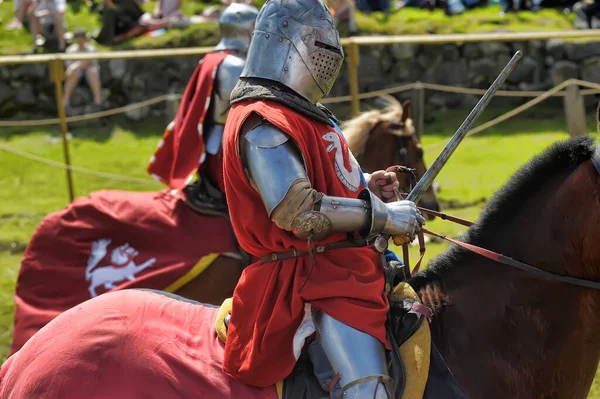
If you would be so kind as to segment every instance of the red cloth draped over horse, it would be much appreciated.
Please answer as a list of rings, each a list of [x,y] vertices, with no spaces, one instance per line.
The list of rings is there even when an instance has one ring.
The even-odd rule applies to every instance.
[[[59,398],[64,399],[99,398],[120,398],[277,399],[278,395],[275,386],[264,388],[250,387],[232,379],[222,372],[224,346],[215,333],[215,321],[218,308],[175,299],[157,293],[138,290],[129,290],[105,294],[66,311],[41,330],[18,352],[8,359],[0,370],[0,399]]]
[[[333,317],[380,340],[388,347],[385,326],[388,303],[384,293],[384,278],[378,253],[368,247],[333,250],[316,255],[316,264],[311,273],[311,259],[307,256],[264,263],[259,260],[245,269],[235,290],[225,356],[224,371],[245,383],[260,386],[268,386],[286,377],[292,370],[295,363],[294,337],[305,315],[305,303],[321,309]],[[295,248],[305,250],[308,242],[295,238],[292,234],[277,227],[270,219],[260,196],[247,180],[238,153],[238,134],[243,123],[253,111],[292,137],[304,156],[307,174],[315,190],[334,196],[356,198],[365,187],[361,181],[361,172],[344,139],[333,127],[310,119],[279,103],[267,101],[257,101],[252,103],[242,102],[231,107],[224,135],[224,171],[226,192],[233,227],[242,248],[256,257],[264,257],[273,252],[284,252]],[[346,233],[335,233],[323,241],[311,243],[317,245],[346,240]]]
[[[192,179],[195,172],[206,162],[208,171],[220,189],[224,192],[222,173],[222,155],[212,156],[207,157],[203,135],[203,126],[209,108],[214,82],[218,67],[229,53],[228,51],[221,51],[206,54],[200,62],[189,80],[181,100],[175,119],[167,127],[147,168],[148,173],[163,183],[174,189],[182,189]]]
[[[16,308],[14,333],[11,353],[17,351],[32,335],[62,312],[108,290],[142,287],[174,291],[199,274],[221,253],[239,251],[229,220],[224,217],[198,215],[186,205],[183,195],[166,190],[159,192],[134,192],[111,190],[102,190],[76,200],[65,209],[46,216],[37,229],[27,247],[18,277],[15,296]]]

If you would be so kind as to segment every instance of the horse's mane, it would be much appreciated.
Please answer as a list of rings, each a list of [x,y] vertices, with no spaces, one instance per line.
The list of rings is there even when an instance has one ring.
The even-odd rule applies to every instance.
[[[559,142],[554,144],[541,154],[535,157],[522,167],[510,178],[508,182],[495,193],[483,209],[476,223],[470,227],[460,240],[474,245],[483,246],[487,245],[485,241],[497,234],[496,230],[501,220],[508,220],[519,210],[523,199],[528,197],[558,175],[568,174],[584,162],[590,159],[594,150],[594,139],[588,136],[582,136]],[[416,275],[413,281],[418,284],[423,278],[427,279],[441,274],[455,265],[463,263],[465,257],[469,252],[457,246],[453,246],[432,260],[426,270]]]
[[[385,95],[383,97],[389,105],[383,111],[379,110],[375,110],[364,112],[354,118],[343,123],[340,127],[347,141],[351,152],[356,156],[363,152],[369,137],[371,131],[379,122],[397,122],[401,120],[404,111],[402,105],[393,96]],[[412,120],[408,118],[404,129],[407,134],[414,134],[414,128]]]

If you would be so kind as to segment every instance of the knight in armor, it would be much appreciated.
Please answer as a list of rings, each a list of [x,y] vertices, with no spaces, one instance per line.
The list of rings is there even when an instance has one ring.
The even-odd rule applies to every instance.
[[[198,212],[208,214],[227,214],[222,171],[223,154],[222,149],[223,130],[230,107],[229,99],[231,91],[237,82],[244,67],[246,55],[258,12],[257,8],[247,4],[232,3],[223,12],[219,20],[221,39],[213,51],[205,55],[196,68],[186,87],[175,118],[168,126],[148,166],[148,173],[173,189],[183,190],[186,196],[188,205]],[[194,177],[198,178],[192,183]]]
[[[224,133],[224,181],[231,221],[241,247],[252,255],[253,263],[245,269],[234,293],[223,367],[227,374],[249,385],[268,386],[288,377],[308,342],[308,350],[314,365],[319,357],[327,359],[329,372],[317,365],[315,372],[332,397],[357,398],[392,398],[395,383],[388,373],[387,352],[392,349],[385,328],[389,302],[384,290],[383,259],[389,236],[400,236],[411,242],[425,221],[413,202],[389,200],[373,179],[384,171],[373,172],[368,182],[350,151],[333,115],[318,102],[329,93],[342,65],[344,53],[331,13],[321,0],[268,0],[259,13],[244,69],[231,95],[231,107]]]

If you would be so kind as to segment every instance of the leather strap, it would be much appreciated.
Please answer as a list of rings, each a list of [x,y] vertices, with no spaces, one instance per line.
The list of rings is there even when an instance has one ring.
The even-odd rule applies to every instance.
[[[421,212],[433,215],[438,217],[443,220],[447,220],[467,227],[469,227],[474,224],[473,223],[464,219],[453,216],[443,213],[431,210],[424,208],[418,207],[418,208]]]
[[[430,231],[425,229],[422,229],[426,234],[443,239],[470,251],[487,258],[503,264],[511,266],[530,273],[540,277],[575,285],[600,290],[600,282],[591,281],[567,276],[560,275],[548,272],[522,262],[515,260],[511,258],[477,246],[459,241]]]
[[[311,252],[315,254],[323,253],[333,249],[357,247],[362,247],[368,245],[367,241],[363,239],[358,240],[345,240],[329,244],[321,245],[317,245]],[[262,258],[262,262],[265,263],[309,255],[309,252],[295,249],[285,252],[277,253],[273,253],[269,255]]]

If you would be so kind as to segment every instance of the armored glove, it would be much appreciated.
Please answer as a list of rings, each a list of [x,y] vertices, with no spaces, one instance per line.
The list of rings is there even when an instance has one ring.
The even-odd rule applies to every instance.
[[[410,242],[420,230],[421,227],[426,221],[417,208],[414,202],[405,200],[387,203],[387,219],[382,232],[387,235],[396,236],[404,236],[408,237]]]

